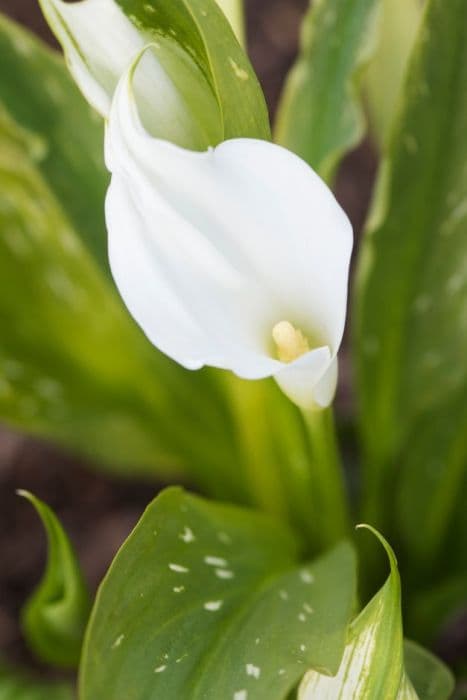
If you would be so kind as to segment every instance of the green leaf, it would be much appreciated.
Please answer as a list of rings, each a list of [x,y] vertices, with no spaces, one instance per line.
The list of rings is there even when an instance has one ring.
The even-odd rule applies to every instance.
[[[327,181],[332,181],[341,158],[361,140],[365,130],[364,117],[358,94],[361,74],[375,47],[380,5],[380,0],[349,0],[344,3],[340,0],[322,0],[314,3],[304,19],[299,57],[288,78],[279,109],[275,138],[281,144],[300,155]]]
[[[36,146],[34,161],[42,176],[66,212],[72,226],[78,231],[82,242],[103,270],[108,271],[103,203],[109,178],[104,166],[102,154],[103,126],[101,121],[85,103],[70,79],[61,58],[17,24],[0,15],[0,102],[18,124],[33,135]]]
[[[26,498],[34,507],[41,520],[47,535],[48,551],[46,570],[38,586],[25,605],[22,612],[22,624],[24,633],[28,643],[36,654],[43,660],[55,665],[69,667],[77,666],[81,651],[82,641],[91,606],[91,600],[73,547],[56,516],[46,504],[29,492],[21,490],[17,493]]]
[[[145,45],[152,44],[152,52],[141,79],[140,99],[146,103],[148,118],[146,123],[156,135],[188,148],[203,150],[229,138],[242,136],[268,138],[270,133],[266,105],[256,77],[227,20],[215,0],[181,0],[177,3],[167,0],[154,0],[144,3],[140,0],[109,0],[98,4],[88,0],[72,7],[61,0],[41,0],[41,5],[49,24],[64,48],[72,73],[89,101],[106,116],[117,81]],[[112,29],[108,35],[102,32],[104,22]]]
[[[108,700],[162,698],[175,700],[179,698],[284,699],[310,664],[332,672],[337,669],[344,646],[346,625],[355,596],[354,557],[350,545],[342,544],[312,564],[298,565],[296,543],[285,527],[255,512],[210,503],[172,488],[165,491],[149,506],[138,525],[116,557],[99,591],[88,629],[82,658],[80,691],[82,700],[104,697]]]
[[[8,668],[0,662],[0,700],[73,700],[74,696],[72,689],[68,684],[62,683],[55,683],[32,679],[24,672],[20,673],[19,671]]]
[[[361,429],[366,455],[365,517],[377,523],[388,517],[395,499],[387,496],[397,487],[400,534],[410,549],[411,561],[425,562],[430,568],[442,543],[460,494],[467,454],[467,326],[466,322],[467,290],[466,266],[467,256],[467,171],[464,165],[467,157],[467,6],[464,0],[454,0],[448,4],[433,0],[428,5],[409,70],[402,109],[381,169],[372,213],[359,263],[355,319],[355,341]]]
[[[428,651],[414,642],[406,640],[404,644],[404,657],[406,669],[409,676],[420,699],[423,700],[446,700],[451,697],[454,687],[454,678],[448,668],[436,657]]]
[[[368,528],[382,543],[387,553],[390,565],[390,574],[385,584],[350,625],[345,652],[337,674],[332,677],[311,669],[303,678],[298,695],[298,700],[331,700],[335,698],[353,698],[357,700],[378,700],[382,698],[389,700],[447,700],[453,687],[452,680],[446,668],[429,654],[415,645],[403,645],[401,609],[400,580],[394,553],[383,537],[369,526],[359,526]],[[408,659],[408,667],[414,674],[413,679],[405,671],[405,659]],[[416,678],[418,695],[412,684]]]
[[[270,135],[268,115],[264,97],[254,72],[246,55],[235,38],[229,25],[215,0],[181,0],[177,3],[167,0],[154,0],[145,4],[138,0],[115,0],[126,15],[146,32],[157,37],[170,35],[174,36],[177,44],[188,52],[199,66],[203,74],[209,83],[219,105],[222,127],[222,140],[241,136],[268,139]]]
[[[400,94],[406,73],[409,58],[421,20],[424,0],[383,0],[382,18],[380,24],[378,44],[369,64],[364,79],[364,84],[370,123],[370,128],[379,146],[383,148],[390,133],[400,99]]]

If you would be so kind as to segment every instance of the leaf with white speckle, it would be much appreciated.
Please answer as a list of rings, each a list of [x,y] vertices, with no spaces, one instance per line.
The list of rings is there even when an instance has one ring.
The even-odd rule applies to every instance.
[[[99,592],[87,634],[81,666],[81,700],[94,700],[99,697],[114,700],[130,697],[134,700],[178,700],[182,698],[210,700],[245,698],[249,700],[283,700],[310,665],[336,672],[344,649],[346,628],[355,596],[355,563],[352,548],[344,543],[305,567],[297,562],[297,543],[285,526],[252,511],[208,502],[171,487],[162,493],[149,507],[112,564]],[[196,534],[196,539],[188,544],[179,536],[185,527]],[[115,646],[123,633],[125,639]]]

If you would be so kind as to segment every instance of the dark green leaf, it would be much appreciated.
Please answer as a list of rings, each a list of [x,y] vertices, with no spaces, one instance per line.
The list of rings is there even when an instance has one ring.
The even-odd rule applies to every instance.
[[[467,233],[467,90],[467,5],[465,0],[454,0],[447,4],[439,0],[430,1],[409,69],[402,110],[381,171],[371,219],[359,263],[355,335],[362,433],[366,455],[366,516],[375,523],[394,501],[389,497],[400,474],[398,507],[402,537],[410,547],[411,555],[431,565],[446,533],[460,493],[467,454],[467,314]]]
[[[360,76],[373,51],[376,41],[378,12],[380,8],[380,0],[322,0],[314,3],[305,18],[302,29],[300,55],[288,78],[279,110],[276,133],[276,140],[305,159],[326,181],[331,181],[342,156],[360,141],[365,129],[363,113],[358,94]]]
[[[22,623],[25,636],[33,651],[43,660],[58,666],[77,666],[79,660],[84,632],[91,607],[91,599],[82,575],[75,551],[60,523],[50,508],[38,498],[26,491],[18,491],[18,494],[26,498],[34,507],[41,520],[47,535],[48,550],[46,570],[38,586],[27,602],[22,613]]]
[[[85,700],[104,697],[108,700],[161,698],[165,700],[222,698],[283,700],[307,667],[314,666],[336,672],[344,646],[346,625],[355,596],[353,550],[345,543],[311,564],[298,566],[296,545],[288,530],[264,516],[237,508],[209,503],[176,489],[168,489],[153,502],[117,556],[99,591],[86,638],[81,669],[81,698]]]

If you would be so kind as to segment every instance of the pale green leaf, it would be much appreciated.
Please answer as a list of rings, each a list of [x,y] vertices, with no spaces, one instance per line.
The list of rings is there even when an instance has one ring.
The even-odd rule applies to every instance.
[[[400,95],[406,72],[408,62],[422,15],[422,11],[424,0],[383,0],[383,11],[379,30],[377,47],[368,66],[364,80],[365,92],[369,114],[370,128],[379,146],[384,147],[392,125],[400,99]]]
[[[277,141],[302,157],[327,181],[332,181],[339,162],[344,154],[358,144],[364,134],[365,126],[363,113],[359,98],[359,85],[361,74],[375,47],[377,32],[380,0],[321,0],[313,3],[303,22],[299,57],[288,78],[279,108],[275,137]]]
[[[86,637],[81,669],[81,699],[88,700],[104,697],[108,700],[190,699],[283,700],[299,679],[307,666],[312,665],[336,672],[344,648],[346,624],[354,601],[355,591],[353,551],[344,543],[312,563],[299,565],[295,541],[285,527],[254,512],[207,502],[176,489],[168,489],[149,506],[140,522],[115,559],[99,591]]]
[[[34,507],[43,524],[47,537],[47,565],[41,581],[25,605],[22,612],[22,627],[28,643],[37,656],[53,665],[69,667],[77,666],[80,657],[83,635],[91,607],[91,600],[73,547],[55,514],[45,503],[27,491],[18,491],[19,495],[24,496]]]
[[[402,628],[400,580],[393,551],[381,535],[369,528],[381,541],[389,558],[390,574],[385,584],[350,625],[345,651],[337,675],[330,676],[313,669],[307,672],[302,681],[298,695],[298,700],[381,700],[448,700],[453,685],[451,676],[445,667],[427,652],[412,644],[406,645],[404,651]],[[411,681],[416,683],[417,691]],[[409,670],[415,675],[410,677]]]
[[[359,263],[355,319],[355,340],[361,429],[366,457],[365,515],[376,523],[388,518],[395,501],[387,495],[398,487],[398,515],[403,539],[410,547],[412,557],[431,565],[447,531],[460,494],[467,454],[467,274],[467,137],[467,5],[464,0],[430,0],[411,61],[400,115],[381,169],[371,217]]]

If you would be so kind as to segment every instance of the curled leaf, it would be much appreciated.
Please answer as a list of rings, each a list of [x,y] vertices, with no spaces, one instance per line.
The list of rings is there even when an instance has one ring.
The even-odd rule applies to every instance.
[[[40,658],[55,665],[68,667],[76,665],[79,661],[82,639],[90,608],[90,597],[85,583],[72,545],[58,520],[51,509],[37,497],[27,491],[19,490],[18,494],[29,500],[36,510],[46,531],[48,546],[48,557],[44,575],[38,586],[23,608],[22,615],[23,631],[30,646]]]
[[[345,651],[337,674],[332,677],[311,669],[303,679],[299,689],[298,700],[340,700],[380,700],[447,700],[453,687],[446,679],[446,669],[429,654],[431,664],[425,664],[425,669],[430,670],[431,678],[441,674],[442,678],[436,695],[422,690],[431,684],[423,686],[419,681],[418,686],[423,692],[418,695],[405,669],[401,607],[400,580],[395,555],[388,543],[377,531],[367,525],[360,525],[367,528],[380,540],[388,556],[390,567],[390,573],[384,585],[352,623],[349,629]],[[420,668],[420,656],[411,647],[409,651],[410,669]],[[416,679],[420,681],[419,672]]]

